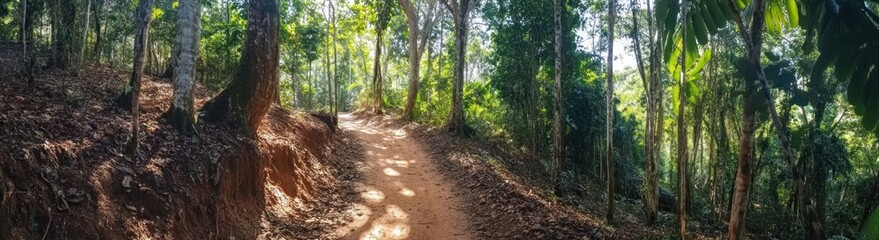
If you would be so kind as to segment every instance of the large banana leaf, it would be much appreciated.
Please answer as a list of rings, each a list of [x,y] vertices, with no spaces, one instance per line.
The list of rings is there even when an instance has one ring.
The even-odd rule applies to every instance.
[[[847,99],[854,107],[855,113],[861,116],[861,123],[868,130],[879,136],[879,57],[879,25],[879,17],[869,8],[865,4],[864,0],[805,0],[805,12],[803,21],[801,25],[807,32],[807,44],[804,49],[810,49],[811,38],[817,37],[820,54],[811,74],[812,78],[826,81],[824,74],[828,68],[833,67],[835,80],[848,83],[847,94]]]

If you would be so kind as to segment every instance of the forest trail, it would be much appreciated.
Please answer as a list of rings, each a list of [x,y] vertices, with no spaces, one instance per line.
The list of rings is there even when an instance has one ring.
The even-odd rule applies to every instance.
[[[417,142],[403,130],[381,126],[380,123],[370,123],[355,119],[349,114],[339,114],[340,126],[358,136],[363,145],[365,158],[360,170],[363,174],[363,182],[358,184],[358,191],[364,203],[358,204],[349,212],[352,221],[334,232],[343,239],[472,239],[467,229],[469,225],[465,214],[461,212],[460,200],[451,192],[453,185],[443,179],[433,162],[429,161]]]

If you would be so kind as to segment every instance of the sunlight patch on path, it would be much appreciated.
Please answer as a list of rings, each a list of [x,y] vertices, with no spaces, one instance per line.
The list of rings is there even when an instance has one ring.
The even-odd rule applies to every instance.
[[[357,204],[349,213],[351,220],[347,225],[336,230],[335,234],[338,238],[362,240],[369,239],[470,239],[467,229],[469,225],[465,216],[458,208],[458,200],[451,191],[452,187],[441,177],[430,161],[424,161],[426,157],[417,144],[404,129],[390,129],[354,120],[350,115],[342,114],[340,118],[340,126],[357,135],[363,143],[366,158],[359,168],[365,178],[358,186],[363,204]]]

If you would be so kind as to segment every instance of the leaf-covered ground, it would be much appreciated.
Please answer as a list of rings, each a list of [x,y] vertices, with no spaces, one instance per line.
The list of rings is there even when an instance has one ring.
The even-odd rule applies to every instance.
[[[519,150],[504,148],[504,144],[481,138],[464,138],[453,136],[442,129],[402,122],[389,117],[357,114],[364,121],[394,129],[402,129],[414,136],[443,175],[444,181],[452,181],[454,191],[460,199],[475,237],[481,239],[670,239],[679,238],[675,233],[676,216],[672,213],[663,212],[660,216],[658,227],[650,227],[645,223],[640,203],[635,200],[617,197],[616,219],[611,225],[605,221],[606,199],[602,189],[604,183],[596,179],[594,184],[583,186],[585,194],[574,202],[571,197],[561,198],[551,193],[548,176],[544,172],[544,167],[540,162],[528,160]],[[709,239],[722,236],[720,232],[711,233],[698,231],[689,237],[696,239]],[[692,221],[691,229],[697,226],[698,222]]]
[[[357,196],[350,183],[360,175],[353,169],[362,152],[357,142],[344,133],[335,134],[322,122],[306,113],[274,108],[264,122],[258,139],[247,139],[223,127],[205,123],[199,125],[200,138],[186,137],[171,128],[159,115],[170,106],[171,84],[169,80],[150,77],[144,79],[141,100],[141,121],[140,158],[132,159],[123,154],[130,135],[130,112],[115,105],[115,99],[130,75],[126,70],[86,64],[80,71],[49,69],[37,72],[34,84],[29,84],[20,78],[21,52],[16,45],[0,42],[0,186],[0,239],[205,239],[234,237],[238,239],[277,238],[309,239],[326,238],[326,233],[344,220],[343,208]],[[197,107],[216,93],[198,87],[196,94]],[[46,54],[40,54],[40,60],[45,60]]]

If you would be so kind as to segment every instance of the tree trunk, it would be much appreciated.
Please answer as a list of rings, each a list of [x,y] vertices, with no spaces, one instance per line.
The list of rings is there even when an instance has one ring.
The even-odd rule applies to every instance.
[[[755,117],[756,109],[751,103],[755,96],[756,87],[753,81],[746,81],[745,91],[746,97],[743,102],[742,134],[740,140],[738,168],[736,176],[734,194],[731,203],[730,217],[728,231],[728,239],[738,239],[742,228],[744,228],[744,220],[747,209],[747,203],[752,182],[752,167],[754,156],[754,133],[756,128]]]
[[[702,131],[702,126],[704,101],[700,99],[693,107],[693,127],[692,154],[689,159],[687,181],[687,212],[691,215],[695,210],[693,204],[693,190],[696,184],[693,179],[698,175],[698,164],[701,159],[698,155],[701,153]]]
[[[443,2],[453,15],[455,30],[455,58],[451,108],[445,127],[447,131],[461,135],[469,134],[470,130],[465,122],[463,108],[463,96],[464,74],[468,28],[470,4],[470,0],[459,0],[457,2],[446,0],[442,0]]]
[[[554,69],[555,77],[554,92],[553,125],[553,168],[552,177],[554,188],[559,189],[560,175],[565,157],[564,136],[564,127],[563,123],[564,113],[564,102],[562,76],[562,58],[563,54],[562,19],[562,0],[555,0],[554,8],[555,32],[555,64]]]
[[[336,14],[335,5],[330,1],[330,7],[332,26],[332,31],[333,61],[333,73],[332,84],[333,88],[332,93],[333,98],[331,103],[333,111],[333,115],[337,120],[338,116],[338,104],[339,100],[338,91],[339,87],[338,76],[338,56],[337,39],[337,35]],[[333,128],[338,127],[334,124]]]
[[[94,15],[95,21],[94,26],[95,24],[95,41],[93,47],[93,53],[95,61],[100,65],[101,59],[101,55],[102,53],[101,48],[103,39],[102,36],[102,12],[104,4],[104,0],[96,0],[95,14]]]
[[[805,218],[807,239],[825,239],[826,236],[823,230],[823,225],[821,216],[821,212],[808,197],[809,195],[809,187],[805,182],[799,168],[797,166],[796,159],[790,145],[790,141],[787,136],[788,129],[786,125],[782,123],[775,107],[775,102],[771,95],[765,74],[758,60],[754,63],[757,68],[757,77],[762,87],[761,91],[762,95],[767,101],[772,125],[781,144],[783,156],[788,164],[789,169],[796,193],[797,199],[797,205],[801,216]],[[815,122],[819,122],[821,118],[816,118]],[[822,178],[818,177],[822,181],[827,180]],[[817,113],[822,112],[819,109]],[[815,124],[816,127],[821,124]],[[823,193],[823,190],[818,191]]]
[[[408,47],[409,53],[409,82],[407,99],[402,117],[405,120],[412,120],[414,113],[414,108],[416,100],[417,100],[420,65],[420,55],[418,50],[419,28],[418,30],[419,17],[412,3],[408,0],[398,0],[398,2],[402,8],[407,18],[407,22],[409,33]]]
[[[83,37],[81,40],[79,59],[77,69],[81,69],[84,62],[84,59],[85,53],[88,37],[88,33],[91,10],[92,6],[92,1],[90,0],[86,0],[88,1],[87,5],[87,9],[85,17],[85,23],[83,27]]]
[[[373,112],[376,114],[382,114],[382,89],[383,85],[382,80],[381,60],[382,50],[382,46],[383,30],[377,30],[376,46],[375,47],[376,51],[376,55],[374,60],[373,73],[373,79],[372,83],[373,89]]]
[[[61,1],[56,0],[53,11],[55,12],[53,19],[55,23],[53,28],[54,32],[52,48],[54,53],[49,65],[56,68],[65,69],[71,67],[71,60],[73,57],[73,50],[71,46],[74,40],[74,26],[76,15],[76,4],[72,1],[67,0]]]
[[[172,46],[171,54],[169,58],[169,62],[162,74],[161,73],[160,77],[165,78],[174,79],[176,78],[174,74],[176,73],[175,67],[176,69],[178,65],[178,57],[177,57],[180,53],[180,46],[175,42],[174,46]]]
[[[613,58],[613,50],[614,32],[616,12],[616,0],[609,0],[608,5],[608,40],[607,65],[607,72],[606,119],[606,157],[607,191],[607,208],[606,219],[609,223],[613,221],[614,215],[614,172],[613,131],[614,111]]]
[[[638,26],[638,10],[637,5],[633,0],[632,9],[632,16],[633,32],[632,36],[638,69],[646,95],[646,109],[645,140],[645,158],[644,189],[644,202],[646,219],[649,224],[655,224],[658,206],[658,180],[654,180],[656,177],[656,162],[657,154],[655,144],[656,112],[655,107],[656,75],[655,71],[659,65],[655,54],[657,51],[654,47],[654,31],[652,19],[651,4],[647,3],[647,18],[649,39],[647,49],[650,50],[648,58],[651,67],[650,71],[646,74],[641,50],[640,33]]]
[[[331,65],[330,52],[332,49],[330,46],[334,40],[330,38],[331,36],[331,24],[329,21],[329,13],[324,13],[327,20],[327,27],[326,31],[327,37],[326,37],[324,57],[323,61],[324,65],[326,85],[326,100],[328,111],[326,112],[333,112],[333,104],[332,106],[333,98],[333,88],[332,84],[335,73],[331,71]],[[276,99],[278,103],[280,102],[279,95]]]
[[[756,127],[756,121],[755,117],[757,109],[754,103],[758,97],[756,79],[745,79],[745,88],[743,99],[743,114],[739,147],[739,156],[734,193],[730,205],[730,218],[728,228],[728,239],[732,240],[740,237],[745,226],[745,220],[752,181],[752,167],[754,160],[754,134]],[[750,28],[746,28],[740,17],[734,14],[736,22],[747,52],[748,61],[757,72],[753,76],[759,75],[763,71],[760,67],[760,61],[762,42],[762,31],[764,23],[765,5],[765,0],[756,0],[751,3],[755,7]]]
[[[687,41],[683,40],[682,45],[683,53],[681,54],[679,66],[680,70],[678,92],[678,110],[676,118],[677,124],[677,154],[678,192],[678,215],[680,234],[682,239],[686,239],[687,231],[686,227],[687,217],[686,209],[687,209],[687,164],[687,141],[686,128],[684,115],[687,101],[686,90],[687,83],[686,76],[686,57]],[[688,7],[687,4],[681,4],[681,19],[682,24],[681,30],[683,38],[687,37],[686,27],[687,23],[686,19]]]
[[[244,49],[238,68],[228,86],[217,96],[204,105],[202,109],[205,113],[205,120],[219,122],[224,122],[239,130],[244,134],[254,138],[257,134],[261,121],[268,111],[275,97],[276,91],[279,85],[279,7],[278,0],[249,0],[248,23]]]
[[[164,115],[177,130],[189,135],[196,134],[195,123],[195,116],[193,98],[195,79],[197,69],[196,66],[199,53],[200,29],[201,22],[200,13],[201,6],[198,0],[180,0],[179,2],[177,23],[178,27],[177,35],[175,39],[175,45],[179,47],[179,52],[172,57],[179,65],[174,70],[174,89],[173,100],[170,108]]]
[[[136,27],[137,31],[135,36],[134,49],[135,54],[131,79],[130,83],[132,87],[130,93],[131,97],[130,108],[132,112],[132,132],[128,152],[132,159],[138,161],[139,121],[139,97],[141,85],[141,79],[143,75],[145,51],[145,46],[148,41],[148,31],[151,19],[152,11],[152,0],[141,0],[138,6],[136,16]]]

